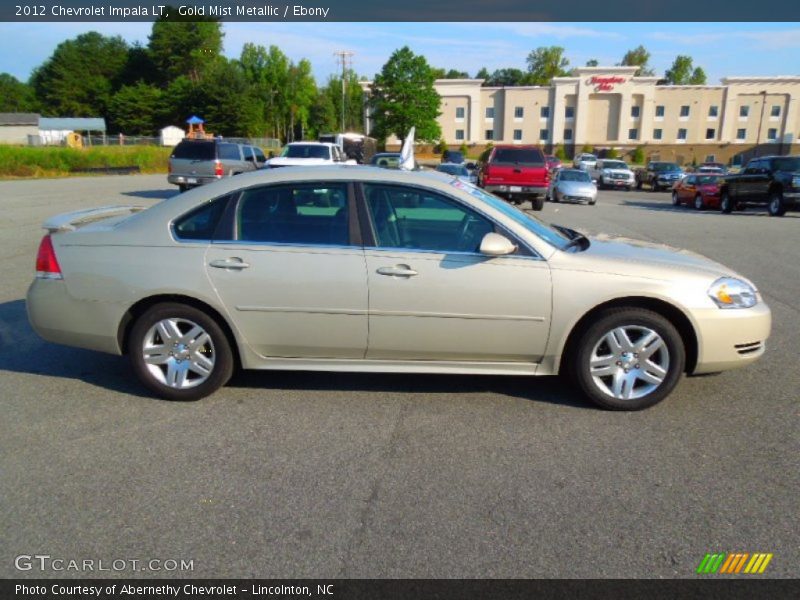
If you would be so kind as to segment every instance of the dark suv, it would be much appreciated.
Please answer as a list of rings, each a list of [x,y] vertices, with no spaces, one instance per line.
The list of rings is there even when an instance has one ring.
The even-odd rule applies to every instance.
[[[244,172],[256,170],[264,166],[266,158],[262,150],[254,146],[227,142],[220,140],[197,140],[187,139],[180,142],[175,148],[169,160],[168,182],[178,186],[181,192],[193,187],[210,183],[223,177],[236,175]]]
[[[447,150],[442,154],[441,163],[465,164],[466,160],[463,153],[459,151]]]

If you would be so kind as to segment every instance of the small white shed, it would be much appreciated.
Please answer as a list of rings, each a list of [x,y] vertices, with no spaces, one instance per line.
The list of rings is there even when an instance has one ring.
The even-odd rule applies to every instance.
[[[175,146],[185,138],[186,134],[184,130],[175,126],[168,126],[160,130],[160,142],[162,146]]]

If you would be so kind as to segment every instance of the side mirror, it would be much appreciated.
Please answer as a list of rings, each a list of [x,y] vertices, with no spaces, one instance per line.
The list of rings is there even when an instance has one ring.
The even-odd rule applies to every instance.
[[[504,256],[516,252],[517,246],[504,236],[496,233],[490,232],[485,235],[481,242],[479,252],[485,255],[492,256]]]

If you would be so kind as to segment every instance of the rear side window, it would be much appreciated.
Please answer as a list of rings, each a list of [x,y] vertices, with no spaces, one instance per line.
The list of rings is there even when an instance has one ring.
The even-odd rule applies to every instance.
[[[496,164],[522,165],[529,166],[544,166],[545,161],[543,153],[537,149],[507,148],[498,148],[490,162]]]
[[[180,240],[213,240],[216,231],[229,200],[231,196],[226,196],[211,201],[178,218],[173,225],[174,236]]]
[[[172,158],[180,159],[199,160],[215,160],[215,145],[213,142],[195,141],[183,141],[178,144],[172,154]]]
[[[264,186],[245,190],[240,197],[237,215],[237,240],[250,242],[316,245],[349,245],[349,219],[347,185],[342,183],[311,183],[313,184]]]
[[[222,160],[222,159],[233,160],[241,160],[241,156],[238,144],[223,143],[218,145],[218,158]]]
[[[258,162],[264,162],[267,160],[266,157],[261,149],[256,147],[253,147],[252,149],[255,157]]]

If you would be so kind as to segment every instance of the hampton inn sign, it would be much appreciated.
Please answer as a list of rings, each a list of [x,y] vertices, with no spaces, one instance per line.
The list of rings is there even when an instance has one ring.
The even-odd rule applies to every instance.
[[[624,84],[628,79],[617,76],[608,76],[604,77],[600,76],[593,76],[589,78],[588,84],[595,86],[595,91],[613,91],[615,84]]]

